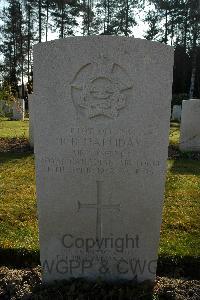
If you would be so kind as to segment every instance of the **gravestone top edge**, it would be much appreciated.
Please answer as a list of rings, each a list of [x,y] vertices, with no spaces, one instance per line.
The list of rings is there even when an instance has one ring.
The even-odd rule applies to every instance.
[[[38,49],[36,48],[39,48],[52,45],[59,43],[64,43],[70,41],[81,41],[79,42],[86,41],[90,41],[105,40],[105,42],[111,40],[116,41],[114,40],[123,41],[129,41],[133,40],[137,43],[149,44],[156,46],[158,46],[162,48],[171,51],[174,55],[174,49],[172,46],[162,43],[155,41],[150,41],[145,39],[130,37],[120,36],[116,36],[108,35],[110,36],[105,35],[97,36],[93,35],[95,36],[79,36],[69,37],[61,39],[57,39],[49,41],[37,43],[38,44],[33,45],[33,49],[34,51]]]
[[[198,102],[199,101],[200,103],[200,99],[186,99],[188,100],[183,100],[182,102],[182,106],[184,103],[184,105],[188,103],[194,102]]]

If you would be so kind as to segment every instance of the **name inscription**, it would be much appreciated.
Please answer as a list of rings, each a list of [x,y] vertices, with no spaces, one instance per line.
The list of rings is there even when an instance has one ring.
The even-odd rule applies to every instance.
[[[109,176],[119,172],[123,174],[149,175],[153,175],[156,169],[160,168],[160,162],[156,159],[140,159],[139,147],[141,147],[141,139],[146,137],[144,133],[139,139],[134,129],[120,129],[100,128],[79,128],[67,128],[65,135],[57,137],[53,142],[61,154],[62,155],[48,155],[39,159],[39,167],[41,168],[50,175],[57,174],[69,174],[89,176]]]

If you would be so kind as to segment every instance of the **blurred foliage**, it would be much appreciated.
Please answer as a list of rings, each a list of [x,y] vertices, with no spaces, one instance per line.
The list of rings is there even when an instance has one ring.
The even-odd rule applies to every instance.
[[[0,101],[3,101],[1,102],[0,103],[0,117],[2,117],[7,116],[8,112],[8,110],[11,110],[13,103],[15,100],[15,93],[13,93],[13,89],[12,86],[5,82],[4,83],[2,87],[0,87]],[[3,107],[6,107],[6,109],[3,109]]]

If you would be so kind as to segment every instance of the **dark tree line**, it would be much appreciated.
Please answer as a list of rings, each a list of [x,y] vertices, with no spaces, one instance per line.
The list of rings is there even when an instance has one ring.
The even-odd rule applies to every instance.
[[[145,20],[149,24],[149,28],[144,37],[150,40],[156,40],[174,46],[176,50],[175,53],[175,58],[174,79],[173,92],[187,94],[189,98],[200,96],[200,76],[199,55],[200,55],[198,46],[200,45],[200,0],[153,0],[149,2],[155,6],[149,8],[146,15]],[[180,80],[186,84],[182,84],[182,88],[180,91]],[[180,60],[180,55],[183,60]],[[179,74],[180,70],[182,75]]]
[[[148,25],[148,29],[144,35],[146,39],[157,41],[171,45],[176,48],[175,59],[176,64],[178,64],[177,53],[181,53],[186,65],[187,74],[184,79],[186,83],[180,91],[176,72],[180,70],[181,66],[175,66],[175,83],[173,89],[175,94],[176,92],[188,93],[191,97],[198,94],[198,70],[199,56],[198,48],[200,41],[200,0],[14,0],[8,0],[4,1],[0,0],[1,5],[6,4],[0,8],[0,54],[2,58],[0,64],[1,80],[12,86],[13,91],[16,90],[19,82],[24,86],[24,82],[28,80],[30,87],[32,76],[32,50],[33,44],[43,41],[48,41],[50,32],[56,32],[58,38],[64,38],[68,36],[78,35],[116,35],[133,36],[133,29],[137,24],[138,16]]]

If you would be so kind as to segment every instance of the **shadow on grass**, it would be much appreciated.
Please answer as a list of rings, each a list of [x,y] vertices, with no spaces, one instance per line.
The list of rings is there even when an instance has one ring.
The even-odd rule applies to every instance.
[[[200,257],[186,256],[168,256],[160,255],[158,259],[157,274],[158,276],[162,276],[175,278],[179,278],[184,277],[192,279],[200,279]]]
[[[180,151],[179,146],[178,144],[170,144],[168,148],[168,159],[171,160],[181,160],[194,161],[200,161],[200,152],[188,152],[190,151],[184,152]]]
[[[8,152],[6,153],[0,152],[0,163],[2,164],[15,160],[25,158],[32,156],[33,156],[33,151],[31,148],[29,152],[16,153],[18,152]]]
[[[30,267],[34,267],[39,265],[40,263],[39,255],[39,251],[30,251],[26,249],[14,249],[8,248],[10,249],[4,248],[0,248],[0,266],[5,266],[14,268],[18,269]]]
[[[63,280],[47,284],[38,285],[33,289],[29,299],[32,300],[38,299],[51,300],[57,299],[84,300],[121,300],[119,299],[127,300],[134,299],[147,300],[151,300],[155,299],[153,289],[154,285],[149,281],[139,283],[135,280],[131,280],[127,281],[123,280],[112,282],[107,282],[103,280],[99,279],[93,281],[81,278],[74,278],[67,280]],[[163,300],[168,298],[162,298]]]
[[[170,169],[170,172],[174,174],[185,175],[200,175],[200,161],[193,160],[189,160],[185,158],[184,159],[174,160],[173,164]]]
[[[184,256],[185,257],[175,256],[166,256],[160,255],[158,259],[157,275],[166,277],[179,278],[184,277],[192,279],[200,279],[200,257]],[[35,267],[40,264],[39,254],[39,250],[33,251],[29,251],[25,249],[8,249],[0,248],[0,266],[5,266],[18,269]]]

